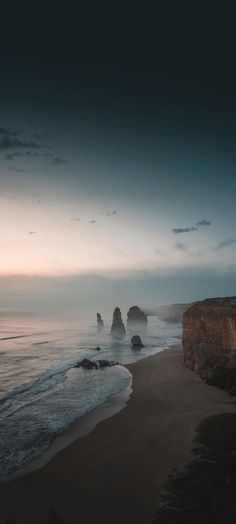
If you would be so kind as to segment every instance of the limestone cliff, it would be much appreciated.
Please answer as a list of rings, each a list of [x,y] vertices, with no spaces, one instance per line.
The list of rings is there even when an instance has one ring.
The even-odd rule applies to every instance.
[[[183,314],[190,306],[192,304],[180,303],[181,304],[176,303],[178,304],[164,305],[160,306],[157,312],[158,317],[162,320],[168,322],[173,323],[182,322]]]
[[[192,370],[197,372],[202,378],[211,379],[214,375],[216,371],[228,369],[236,369],[236,297],[207,299],[193,304],[183,315],[183,340],[184,360],[187,366]]]
[[[149,308],[145,308],[145,314],[148,316],[156,316],[160,318],[160,320],[171,323],[177,323],[181,322],[182,324],[182,319],[183,313],[193,304],[189,303],[174,303],[176,304],[163,305],[157,306],[159,307]]]

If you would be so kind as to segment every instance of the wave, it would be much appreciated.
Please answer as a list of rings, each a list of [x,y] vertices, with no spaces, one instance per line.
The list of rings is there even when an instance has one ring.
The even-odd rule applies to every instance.
[[[35,389],[49,379],[61,374],[66,373],[69,369],[73,368],[79,359],[78,355],[69,358],[50,367],[43,373],[34,381],[29,383],[22,384],[22,385],[10,391],[0,399],[0,406],[4,405],[7,401],[20,395],[30,390],[34,390]],[[90,358],[97,355],[97,350],[94,349],[86,352],[86,357]],[[98,353],[102,354],[102,351]]]
[[[149,332],[143,339],[145,347],[141,352],[133,351],[130,342],[130,337],[126,337],[122,342],[116,342],[111,339],[108,328],[98,335],[95,323],[89,327],[58,329],[49,331],[47,326],[37,327],[33,333],[34,327],[28,323],[20,332],[17,327],[1,334],[10,335],[0,340],[8,340],[21,337],[23,342],[1,344],[4,351],[0,353],[1,361],[2,396],[0,400],[0,438],[1,444],[0,457],[1,477],[6,478],[12,475],[21,474],[22,470],[49,448],[55,437],[75,420],[97,407],[118,392],[123,390],[129,385],[132,378],[125,365],[157,353],[180,341],[175,337],[181,332],[175,328],[156,321],[149,325]],[[88,371],[72,368],[85,357],[93,360],[102,359],[118,361],[122,364],[109,368]],[[101,350],[97,351],[96,346],[100,346]]]
[[[47,344],[50,342],[46,340],[47,341],[36,342],[31,345],[35,346]]]
[[[37,399],[30,393],[27,403],[23,402],[17,411],[9,410],[8,417],[4,424],[0,425],[1,448],[0,453],[1,479],[5,480],[17,477],[33,461],[40,457],[51,445],[54,440],[63,430],[71,425],[75,420],[91,411],[130,385],[132,381],[132,377],[129,371],[123,366],[114,366],[114,367],[92,372],[80,373],[76,370],[72,370],[63,382],[59,381],[50,389],[40,391],[41,395]]]
[[[28,334],[20,335],[5,337],[0,338],[0,341],[3,341],[15,339],[24,338],[33,336],[36,334],[32,333],[34,334]],[[41,335],[40,333],[39,335]]]

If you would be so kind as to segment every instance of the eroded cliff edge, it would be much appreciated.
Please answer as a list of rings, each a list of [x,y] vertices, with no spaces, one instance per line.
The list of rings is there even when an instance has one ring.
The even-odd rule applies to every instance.
[[[236,297],[208,299],[195,303],[183,314],[183,342],[184,360],[187,367],[196,372],[203,378],[229,390],[233,388],[236,395]]]

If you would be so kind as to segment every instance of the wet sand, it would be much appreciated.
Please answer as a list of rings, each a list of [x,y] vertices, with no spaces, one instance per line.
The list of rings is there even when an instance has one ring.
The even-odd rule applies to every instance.
[[[19,524],[35,524],[63,522],[67,524],[87,524],[99,522],[106,524],[130,523],[149,524],[152,520],[157,509],[160,493],[166,482],[169,474],[175,468],[183,468],[191,459],[191,449],[196,427],[201,420],[211,415],[236,411],[235,399],[223,391],[204,384],[200,378],[185,368],[182,357],[182,349],[175,347],[157,355],[140,361],[127,367],[133,375],[133,393],[125,408],[117,414],[99,423],[91,433],[78,439],[57,454],[49,463],[17,480],[0,485],[0,522],[5,524],[7,520],[14,520]],[[51,520],[47,519],[48,511],[52,509]]]

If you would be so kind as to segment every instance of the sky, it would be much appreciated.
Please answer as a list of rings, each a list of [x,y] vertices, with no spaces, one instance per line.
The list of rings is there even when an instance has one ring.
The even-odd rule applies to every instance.
[[[235,37],[229,11],[208,10],[205,2],[204,8],[189,6],[160,6],[130,9],[121,5],[88,7],[76,12],[39,6],[36,17],[33,8],[24,12],[21,4],[13,14],[5,7],[5,21],[0,44],[1,73],[0,96],[0,270],[1,308],[26,307],[57,308],[58,303],[74,307],[87,307],[105,300],[108,307],[119,301],[125,304],[137,302],[152,306],[159,303],[190,301],[210,296],[236,293],[236,213],[235,206],[236,128],[235,124],[236,106],[234,60]]]

